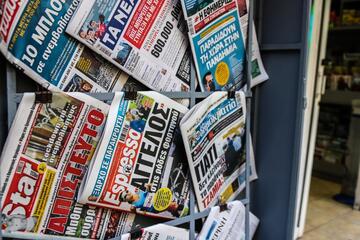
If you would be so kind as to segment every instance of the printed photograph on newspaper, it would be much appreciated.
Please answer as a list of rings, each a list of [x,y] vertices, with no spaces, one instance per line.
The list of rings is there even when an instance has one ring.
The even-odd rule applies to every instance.
[[[241,89],[246,83],[246,76],[244,76],[244,68],[246,61],[246,50],[248,18],[245,0],[218,0],[204,1],[182,0],[185,19],[188,25],[190,42],[195,61],[195,66],[202,91],[237,90]],[[269,79],[262,64],[255,33],[254,33],[252,49],[252,77],[251,82],[252,86]]]
[[[68,36],[65,31],[69,21],[79,4],[80,0],[53,1],[23,0],[19,1],[11,0],[7,0],[4,5],[4,13],[0,23],[0,50],[8,60],[23,72],[42,86],[51,90],[56,90],[84,92],[109,92],[123,89],[125,84],[131,80],[127,75],[99,55],[94,53],[88,48]],[[146,89],[144,85],[142,90]]]
[[[199,209],[201,211],[207,208],[233,200],[244,188],[245,180],[245,168],[244,163],[246,158],[245,145],[245,117],[246,111],[244,94],[241,90],[235,93],[235,98],[229,98],[227,92],[218,92],[214,93],[191,109],[183,118],[180,125],[188,161],[194,189]],[[257,177],[254,162],[253,153],[251,152],[252,159],[251,162],[250,180],[253,180]]]
[[[148,227],[165,221],[161,219],[153,219],[155,218],[149,219],[148,217],[131,213],[125,212],[106,209],[107,213],[103,223],[103,227],[101,232],[98,232],[101,234],[100,237],[96,236],[96,239],[110,239],[121,236],[128,233],[135,231],[137,229]],[[96,208],[99,209],[104,209],[102,208]]]
[[[20,104],[1,156],[1,227],[2,235],[6,237],[27,238],[35,239],[42,238],[50,239],[79,238],[105,239],[121,235],[130,231],[134,225],[147,226],[145,221],[132,214],[122,213],[101,208],[79,204],[75,199],[88,166],[97,147],[104,128],[109,105],[80,93],[65,94],[61,93],[53,93],[50,102],[44,103],[35,103],[36,94],[25,94]]]
[[[69,34],[95,51],[124,71],[148,87],[154,90],[165,91],[188,91],[189,87],[191,66],[192,62],[190,48],[186,34],[186,25],[183,19],[180,0],[139,1],[119,0],[88,0],[82,2],[70,22],[66,30]]]
[[[179,127],[179,122],[188,109],[182,105],[156,92],[138,92],[136,98],[131,100],[125,98],[124,93],[116,92],[111,106],[108,121],[105,128],[104,136],[95,158],[89,169],[86,180],[82,185],[78,200],[83,203],[151,216],[170,219],[183,216],[188,214],[189,180],[189,174],[184,150]]]

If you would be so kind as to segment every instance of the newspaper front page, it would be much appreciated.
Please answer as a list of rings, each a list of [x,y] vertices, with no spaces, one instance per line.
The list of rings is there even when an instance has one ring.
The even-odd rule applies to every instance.
[[[112,103],[103,138],[95,159],[90,167],[86,180],[83,184],[81,192],[78,199],[81,203],[99,206],[164,218],[173,218],[183,216],[188,213],[189,175],[184,152],[179,125],[180,119],[189,110],[182,105],[156,92],[138,92],[135,100],[126,100],[123,93],[116,92]]]
[[[225,0],[205,1],[181,0],[184,12],[184,15],[188,25],[190,42],[195,61],[196,70],[202,91],[208,91],[227,90],[231,89],[238,90],[242,88],[246,83],[246,78],[244,68],[246,60],[245,48],[247,39],[248,16],[247,11],[247,5],[245,0]],[[268,76],[265,70],[262,62],[258,45],[255,32],[253,38],[254,42],[252,48],[252,74],[251,85],[253,86],[268,79]]]
[[[124,234],[121,238],[121,240],[174,240],[188,240],[189,238],[189,234],[187,230],[180,228],[167,225],[163,224],[159,224],[141,230],[141,232],[140,236],[136,237],[135,237],[130,234]]]
[[[231,240],[236,239],[241,240],[245,240],[245,213],[246,213],[244,205],[239,201],[235,201],[227,204],[227,209],[223,211],[217,206],[212,208],[210,213],[207,218],[197,238],[199,240]],[[252,239],[255,233],[257,227],[259,223],[259,219],[254,215],[250,212],[250,239]]]
[[[130,84],[137,88],[146,89],[135,81],[99,55],[93,52],[88,48],[74,40],[65,33],[65,29],[69,21],[79,4],[79,0],[53,0],[49,1],[29,0],[6,0],[4,4],[3,14],[0,24],[0,50],[9,61],[31,78],[46,88],[52,90],[61,90],[71,92],[107,92],[120,90]]]
[[[227,92],[215,92],[191,109],[183,118],[180,124],[183,139],[189,164],[194,190],[200,212],[217,204],[233,200],[245,186],[245,164],[246,159],[245,146],[245,120],[246,110],[244,93],[241,91],[237,91],[234,98],[229,98]],[[250,181],[257,178],[255,167],[253,152],[251,150]]]
[[[185,31],[186,27],[183,18],[180,0],[135,1],[125,0],[83,0],[67,28],[68,33],[103,56],[122,70],[135,78],[151,89],[161,91],[188,91],[190,83],[191,57],[190,49]]]
[[[81,93],[72,93],[67,95],[62,93],[53,93],[51,103],[35,103],[35,94],[24,94],[1,156],[1,228],[3,236],[33,239],[44,238],[53,239],[76,238],[88,238],[105,239],[114,237],[130,231],[134,225],[148,226],[145,220],[137,217],[133,214],[119,212],[80,204],[75,200],[82,180],[98,144],[104,128],[109,105]]]

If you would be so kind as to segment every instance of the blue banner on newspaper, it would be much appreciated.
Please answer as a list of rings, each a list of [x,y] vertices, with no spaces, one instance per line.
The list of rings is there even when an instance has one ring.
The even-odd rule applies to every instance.
[[[236,100],[234,99],[227,99],[223,101],[218,105],[218,106],[210,111],[204,118],[201,123],[199,123],[195,129],[195,138],[190,141],[191,146],[189,147],[192,149],[198,145],[200,143],[208,136],[208,132],[212,129],[213,129],[216,124],[219,124],[220,121],[230,115],[238,109],[239,107]]]
[[[105,32],[104,33],[101,37],[101,42],[110,49],[113,50],[115,47],[118,40],[122,34],[123,31],[137,3],[137,1],[124,0],[120,2],[115,11],[115,13],[105,28]]]
[[[245,58],[245,52],[239,19],[237,12],[235,11],[223,16],[204,29],[192,38],[200,77],[201,85],[204,91],[228,90],[235,86],[237,90],[243,85],[240,81],[243,75],[243,69]]]
[[[114,50],[118,41],[124,30],[138,2],[137,0],[122,0],[118,2],[118,0],[96,0],[94,3],[94,6],[90,11],[79,33],[78,33],[80,37],[87,41],[89,44],[93,45],[97,39],[100,39],[101,43],[111,50]]]
[[[26,6],[21,16],[9,43],[9,51],[17,58],[41,76],[52,84],[57,85],[66,69],[76,49],[77,44],[75,40],[70,40],[64,33],[70,19],[79,3],[79,0],[68,0],[66,1],[29,1]]]

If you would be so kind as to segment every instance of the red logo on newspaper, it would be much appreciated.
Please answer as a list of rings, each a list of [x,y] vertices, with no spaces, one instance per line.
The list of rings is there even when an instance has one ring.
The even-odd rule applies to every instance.
[[[207,196],[201,201],[206,209],[210,203],[214,200],[217,195],[217,194],[224,182],[224,180],[225,179],[221,178],[217,180]]]
[[[15,172],[11,182],[11,184],[5,199],[3,206],[2,213],[8,216],[11,215],[23,215],[27,218],[30,217],[33,206],[44,174],[39,173],[39,165],[23,157],[21,157],[15,169]]]
[[[87,121],[84,125],[80,133],[76,143],[73,149],[69,160],[64,169],[62,176],[60,177],[61,181],[59,185],[55,200],[53,204],[46,232],[50,230],[62,234],[64,234],[67,221],[75,201],[75,195],[77,191],[84,174],[85,167],[92,156],[93,144],[93,139],[99,136],[99,132],[98,131],[99,127],[105,123],[106,116],[100,110],[94,109],[89,112],[87,117]]]
[[[236,8],[236,1],[235,3],[234,1],[229,4],[219,9],[210,15],[204,18],[197,16],[195,19],[195,32],[198,32],[208,24],[213,21],[219,16],[224,14],[224,13]],[[200,20],[201,18],[201,21],[197,23],[196,22]]]
[[[9,34],[10,29],[13,23],[16,14],[19,9],[19,7],[21,0],[10,0],[6,1],[4,6],[3,13],[1,20],[0,32],[2,39],[6,42],[7,42]]]
[[[109,174],[104,189],[103,193],[100,198],[99,202],[101,203],[110,204],[115,206],[119,206],[121,202],[119,198],[120,194],[128,188],[123,185],[129,183],[131,176],[132,171],[136,160],[142,136],[142,134],[131,128],[130,128],[128,133],[126,137],[125,143],[118,142],[116,149],[112,162]]]
[[[151,1],[140,1],[140,4],[136,10],[128,27],[124,35],[124,39],[125,39],[131,43],[137,48],[140,49],[154,22],[165,0]]]

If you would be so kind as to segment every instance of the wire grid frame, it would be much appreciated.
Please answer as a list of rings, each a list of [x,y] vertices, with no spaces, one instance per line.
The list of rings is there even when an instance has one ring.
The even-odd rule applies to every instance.
[[[245,89],[246,103],[246,127],[245,131],[246,137],[246,150],[245,173],[245,197],[241,201],[245,206],[245,240],[250,240],[250,184],[249,180],[250,176],[250,164],[251,158],[250,154],[251,150],[251,104],[252,100],[251,81],[252,66],[251,63],[253,38],[254,26],[252,23],[254,18],[254,0],[249,0],[248,17],[248,22],[249,20],[246,47],[246,84]],[[10,128],[16,113],[17,106],[21,101],[23,94],[19,93],[16,93],[16,72],[13,66],[7,63],[6,72],[8,107],[8,127]],[[195,225],[196,220],[207,217],[210,212],[210,208],[200,212],[195,212],[195,197],[192,185],[189,200],[189,215],[184,217],[175,219],[164,223],[169,225],[176,226],[184,224],[189,224],[189,239],[194,240],[196,236]],[[194,67],[192,65],[191,72],[190,92],[160,92],[170,98],[177,99],[190,99],[190,108],[196,104],[197,99],[203,99],[209,96],[212,92],[197,92],[195,84],[196,75]],[[103,101],[110,101],[114,98],[114,93],[87,93],[91,96]],[[119,240],[122,238],[117,236],[114,240]]]

